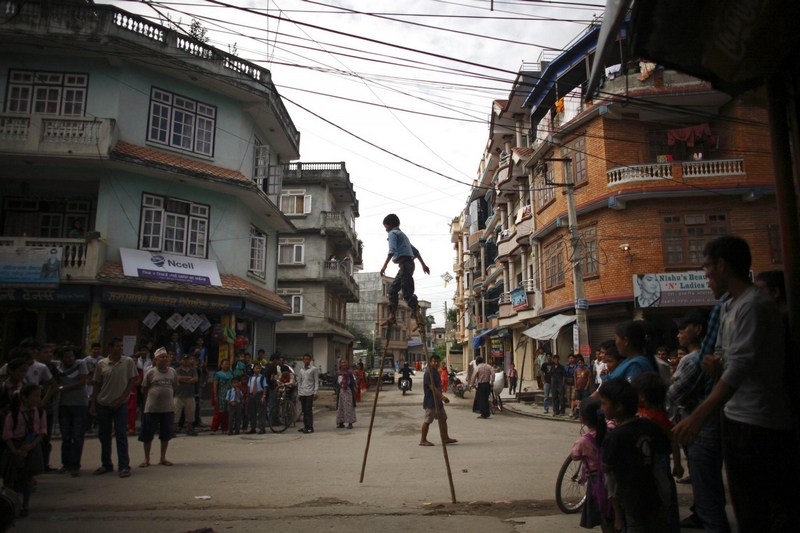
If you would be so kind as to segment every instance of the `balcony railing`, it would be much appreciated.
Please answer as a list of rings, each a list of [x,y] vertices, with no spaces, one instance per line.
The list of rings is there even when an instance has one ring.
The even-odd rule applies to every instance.
[[[350,226],[350,220],[351,220],[345,212],[323,211],[320,214],[319,228],[334,231],[341,231],[344,233],[354,249],[357,249],[357,234]]]
[[[57,118],[38,115],[15,115],[8,114],[0,116],[0,151],[19,152],[62,153],[73,155],[89,155],[96,158],[99,154],[107,154],[118,138],[118,131],[115,119],[69,117]]]
[[[536,288],[535,280],[533,279],[527,279],[522,281],[521,285],[525,290],[527,292],[535,292]]]
[[[337,281],[345,291],[349,294],[350,298],[346,298],[347,301],[356,302],[359,300],[360,296],[359,286],[349,272],[344,264],[338,261],[323,261],[322,268],[321,277],[327,281]]]
[[[607,186],[612,186],[627,183],[646,181],[663,180],[672,178],[672,163],[652,163],[654,164],[633,165],[615,168],[607,171]]]
[[[96,240],[87,243],[82,239],[63,239],[16,237],[2,237],[0,241],[1,246],[62,248],[61,281],[82,281],[95,279],[99,268],[105,260],[106,254],[106,243]]]
[[[720,159],[718,160],[709,160],[681,162],[682,174],[684,178],[701,178],[722,176],[745,175],[743,159]]]

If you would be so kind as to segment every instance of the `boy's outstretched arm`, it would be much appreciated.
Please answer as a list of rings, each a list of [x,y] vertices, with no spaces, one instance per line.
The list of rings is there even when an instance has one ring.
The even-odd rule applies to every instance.
[[[418,259],[423,268],[423,272],[428,275],[430,274],[430,270],[429,268],[425,263],[418,250],[414,247],[412,247],[413,251],[415,255],[415,259]]]
[[[393,256],[393,253],[389,253],[387,256],[383,266],[380,271],[380,275],[383,276],[385,275],[385,271],[389,263]]]

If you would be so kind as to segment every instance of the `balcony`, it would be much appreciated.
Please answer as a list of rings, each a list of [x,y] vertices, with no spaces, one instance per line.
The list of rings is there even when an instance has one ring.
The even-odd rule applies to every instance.
[[[350,226],[350,221],[346,212],[334,211],[321,211],[319,221],[320,233],[328,236],[333,242],[334,246],[338,249],[345,247],[351,248],[357,252],[357,234]]]
[[[525,279],[527,280],[523,280],[521,285],[525,290],[526,293],[532,293],[536,291],[536,284],[534,279]]]
[[[34,115],[2,114],[0,118],[0,152],[10,153],[43,154],[61,154],[73,157],[96,157],[100,154],[108,154],[111,148],[115,145],[119,135],[115,119],[67,117],[57,117],[46,115]]]
[[[534,231],[535,227],[534,220],[531,216],[527,218],[525,218],[516,224],[516,241],[519,243],[523,242]],[[530,205],[525,207],[529,209]]]
[[[278,280],[279,284],[294,283],[324,283],[336,294],[347,302],[356,303],[360,300],[360,291],[358,285],[353,278],[344,264],[337,261],[310,261],[301,267],[293,268],[278,268]]]
[[[703,178],[738,175],[745,175],[743,164],[743,159],[722,159],[718,160],[707,160],[680,162],[683,179],[692,178]]]
[[[16,237],[0,237],[0,246],[62,248],[62,262],[60,272],[60,283],[78,283],[96,281],[98,270],[106,260],[106,242],[95,240],[87,243],[82,239],[59,239]]]
[[[652,163],[654,164],[632,165],[614,168],[607,171],[607,187],[623,184],[649,181],[671,180],[673,176],[672,169],[672,163]]]
[[[745,176],[743,159],[719,159],[714,160],[689,161],[632,165],[614,168],[607,171],[607,187],[624,184],[641,182],[669,180],[714,178],[732,176]]]
[[[498,257],[503,257],[507,256],[519,247],[517,240],[515,239],[516,231],[512,232],[506,229],[501,235],[503,235],[502,240],[498,244]]]

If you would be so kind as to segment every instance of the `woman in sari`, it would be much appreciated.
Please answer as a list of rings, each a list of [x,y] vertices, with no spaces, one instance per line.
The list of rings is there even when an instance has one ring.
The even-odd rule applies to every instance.
[[[355,377],[348,367],[347,360],[343,358],[339,362],[339,368],[334,375],[334,385],[336,389],[336,401],[337,409],[336,420],[337,428],[344,428],[346,423],[348,429],[353,429],[353,423],[356,422],[355,402]]]
[[[220,370],[215,373],[213,379],[213,386],[212,403],[214,407],[214,411],[210,433],[213,436],[219,428],[224,433],[228,431],[229,413],[229,405],[226,398],[232,387],[233,374],[230,370],[230,360],[224,358],[220,364]]]

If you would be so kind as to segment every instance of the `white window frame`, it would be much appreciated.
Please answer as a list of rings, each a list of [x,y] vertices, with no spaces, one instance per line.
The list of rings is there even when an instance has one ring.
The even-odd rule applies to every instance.
[[[39,114],[82,117],[85,113],[89,74],[83,73],[47,72],[15,70],[11,69],[8,76],[8,89],[6,93],[5,112],[27,114]],[[38,101],[45,105],[45,109],[35,110]],[[39,100],[40,91],[45,91],[44,99]],[[52,104],[55,108],[47,109],[48,104]],[[65,99],[67,94],[71,96],[70,100]]]
[[[288,288],[286,289],[278,289],[277,292],[282,298],[289,297],[290,302],[286,302],[290,309],[286,316],[299,316],[303,315],[303,289],[292,289]]]
[[[311,195],[307,195],[305,190],[285,190],[280,193],[280,210],[286,215],[292,215],[297,216],[311,214],[311,209],[312,199]],[[302,212],[297,212],[297,199],[303,197],[303,208]]]
[[[208,255],[208,241],[210,218],[210,206],[202,204],[196,204],[186,200],[147,193],[143,193],[142,200],[139,234],[139,250],[156,251],[205,259]],[[183,212],[174,211],[172,206],[176,206],[187,203],[188,208]],[[183,220],[183,228],[175,227],[174,223],[179,220]],[[167,234],[170,227],[177,230],[174,234]],[[173,221],[172,225],[168,227],[168,219]]]
[[[304,241],[306,240],[301,238],[297,239],[286,238],[288,239],[279,239],[278,256],[278,265],[304,265]],[[291,261],[288,262],[282,261],[282,256],[281,249],[287,246],[292,246],[292,256]]]
[[[250,226],[250,249],[249,266],[248,271],[259,278],[266,279],[266,276],[267,234],[254,226]]]
[[[217,112],[217,107],[153,86],[151,91],[147,131],[147,141],[172,147],[182,151],[207,156],[213,158],[215,149],[215,135]]]
[[[269,177],[270,150],[268,145],[263,144],[258,138],[254,136],[253,153],[253,180],[255,181],[262,180]]]

